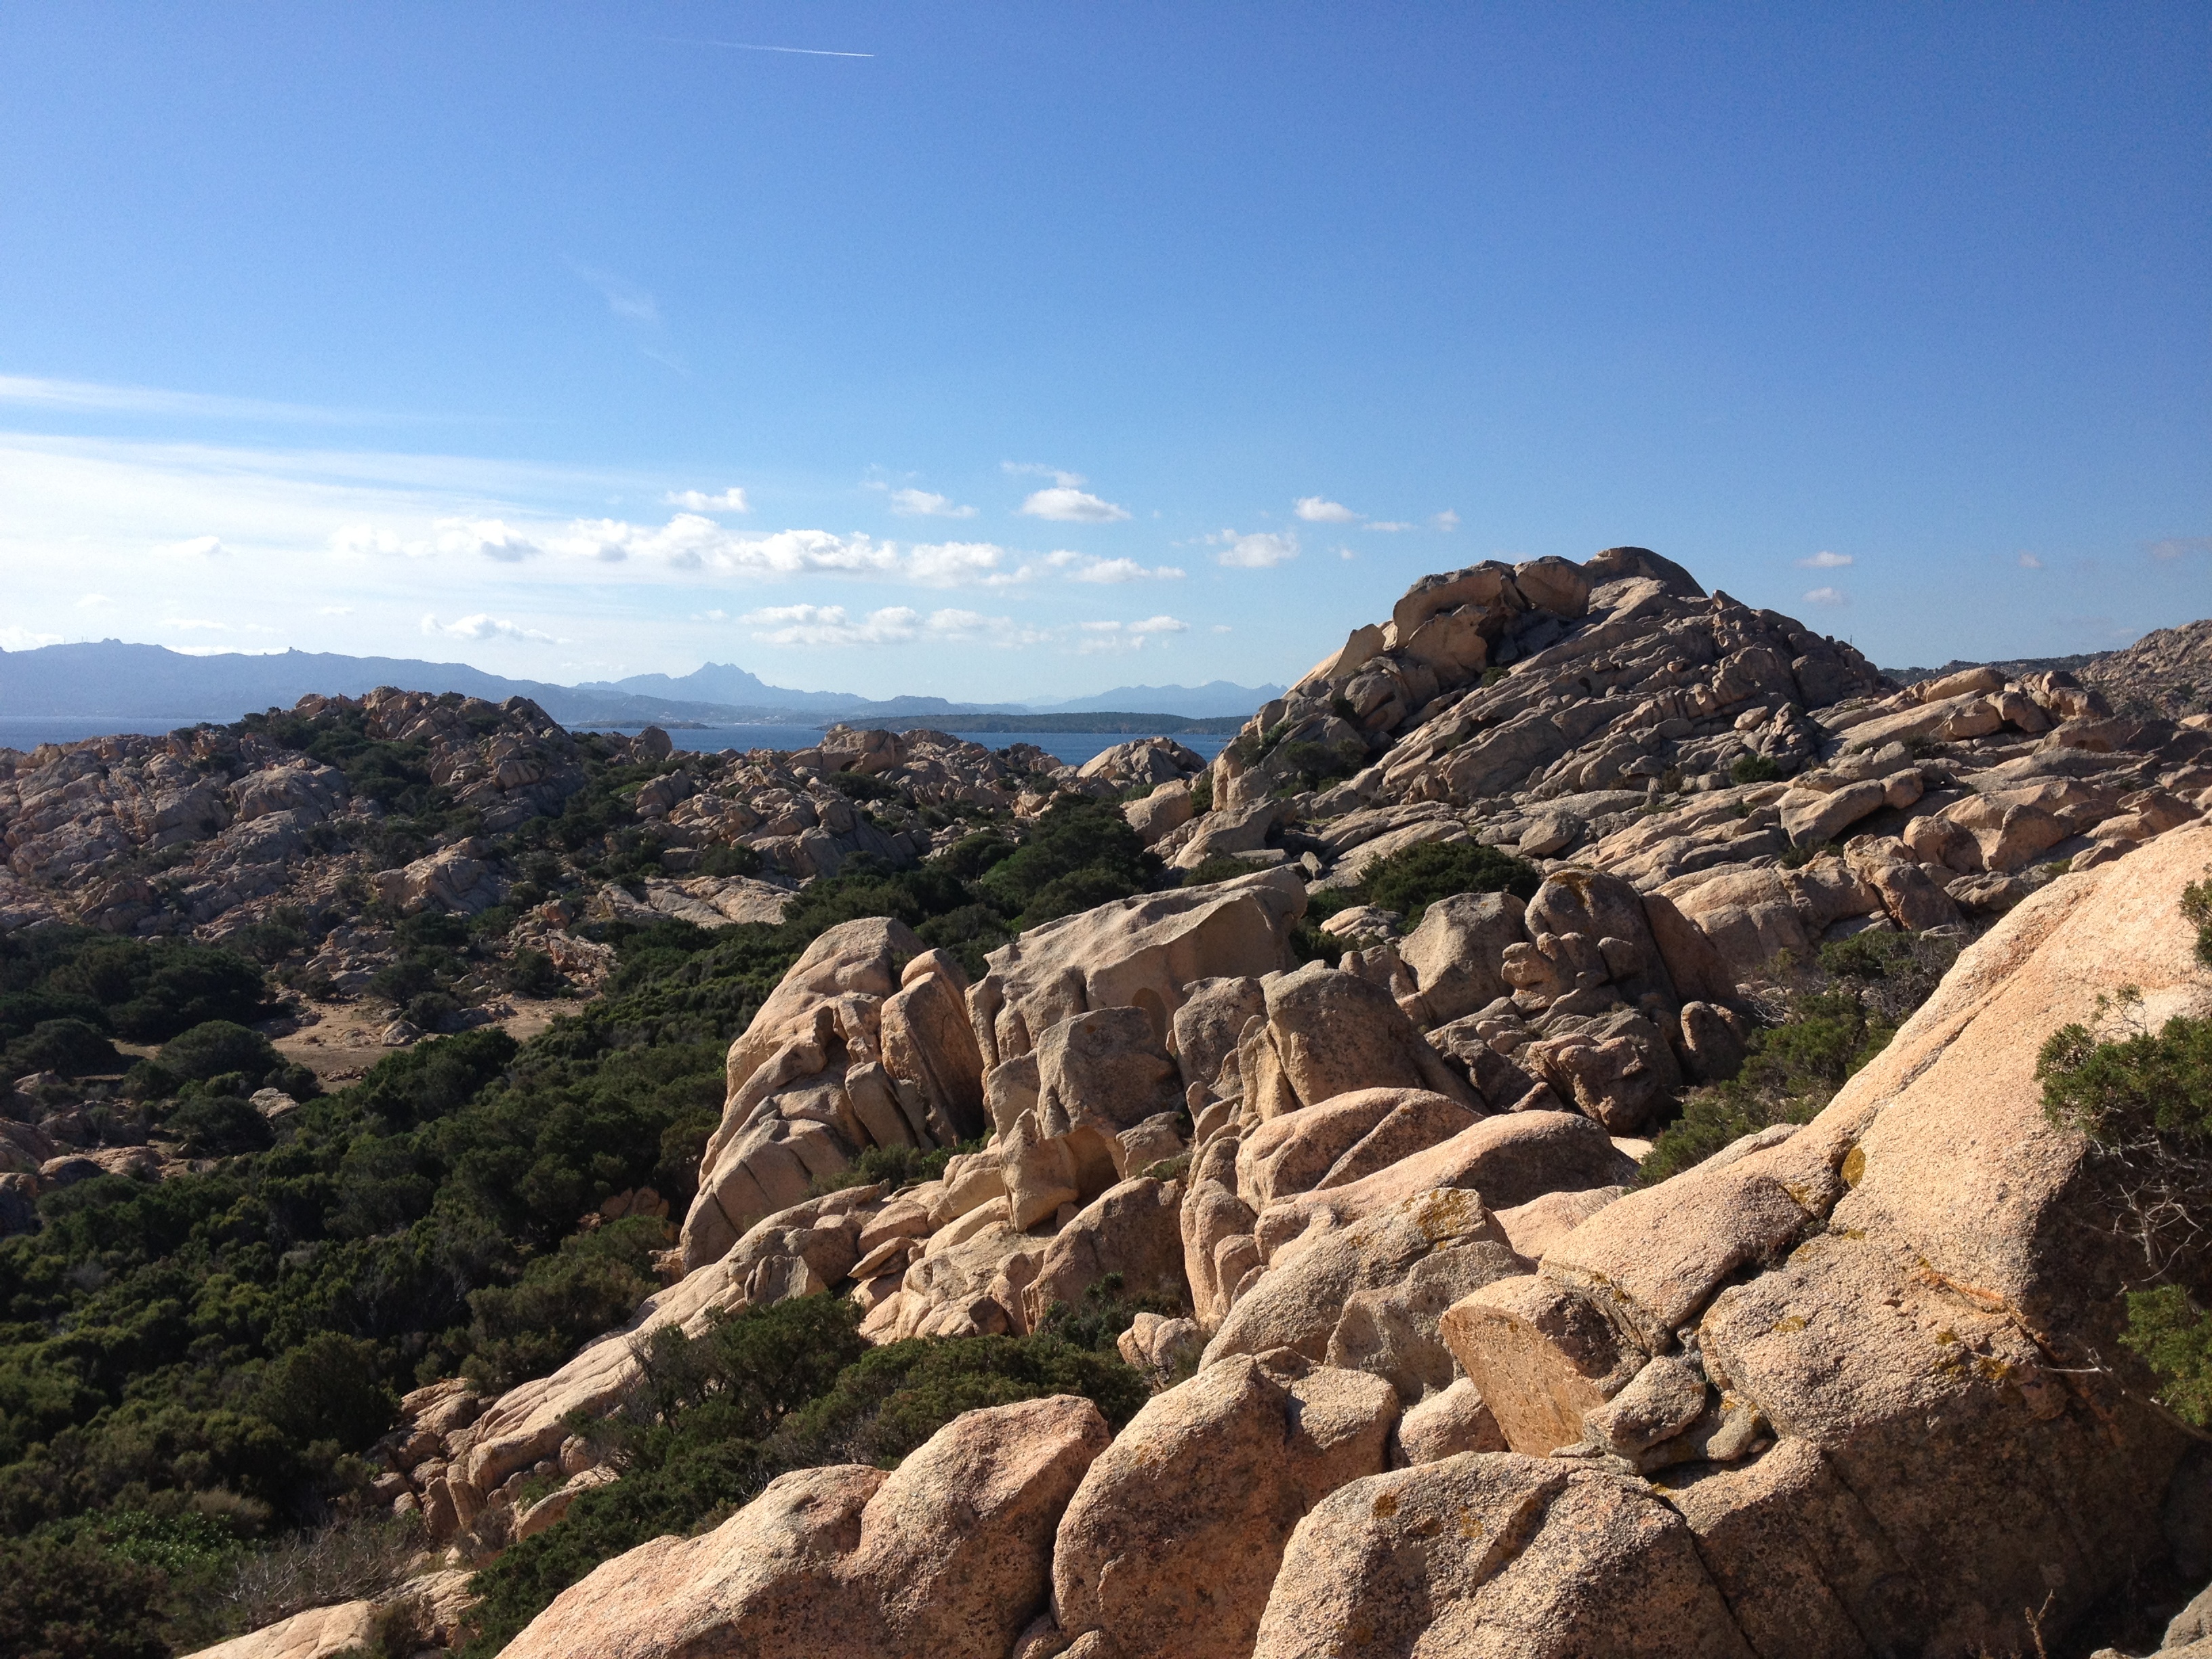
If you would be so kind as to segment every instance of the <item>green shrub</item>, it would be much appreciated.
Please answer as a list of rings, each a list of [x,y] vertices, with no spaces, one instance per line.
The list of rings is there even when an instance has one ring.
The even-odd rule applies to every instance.
[[[380,1356],[374,1343],[326,1330],[314,1334],[270,1364],[255,1402],[255,1410],[297,1444],[329,1440],[348,1453],[362,1450],[391,1427],[398,1414],[398,1399],[378,1378]]]
[[[1281,776],[1277,793],[1316,790],[1330,783],[1355,775],[1368,763],[1364,746],[1346,738],[1333,744],[1302,741],[1281,744],[1272,758],[1272,766]]]
[[[556,995],[566,987],[566,981],[547,953],[526,947],[516,950],[504,975],[508,990],[517,994],[540,998]]]
[[[184,1079],[204,1082],[222,1073],[238,1073],[258,1081],[283,1063],[266,1037],[232,1021],[204,1021],[165,1043],[157,1060],[162,1070]]]
[[[66,1018],[40,1021],[28,1034],[7,1046],[4,1057],[9,1077],[47,1070],[71,1078],[122,1072],[128,1062],[100,1030],[80,1018]]]
[[[18,1659],[168,1659],[172,1648],[162,1634],[161,1601],[169,1585],[164,1573],[86,1542],[62,1546],[37,1539],[0,1539],[0,1651]]]
[[[234,1094],[198,1094],[183,1101],[164,1121],[164,1128],[179,1138],[183,1152],[191,1158],[226,1156],[264,1149],[273,1142],[273,1134],[259,1111],[248,1101]]]
[[[2212,1427],[2212,1316],[2195,1304],[2180,1285],[2165,1285],[2127,1293],[2127,1321],[2120,1340],[2147,1364],[2157,1379],[2160,1401],[2185,1421],[2200,1429]]]
[[[695,867],[696,873],[720,878],[758,877],[762,872],[763,864],[759,854],[748,846],[729,845],[711,847],[703,850]]]
[[[1182,872],[1181,884],[1184,888],[1205,885],[1254,873],[1258,866],[1231,854],[1218,854],[1210,855],[1195,866]]]
[[[2183,917],[2195,929],[2195,954],[2201,965],[2212,966],[2212,878],[2185,885],[2179,905]]]
[[[1732,781],[1740,786],[1750,786],[1774,781],[1781,776],[1780,768],[1769,757],[1755,753],[1748,753],[1739,757],[1729,769]]]
[[[1846,1081],[1885,1048],[1905,1018],[1932,994],[1957,953],[1954,941],[1870,931],[1820,947],[1811,964],[1795,964],[1785,956],[1777,965],[1784,986],[1784,1006],[1778,1018],[1750,1036],[1745,1064],[1735,1078],[1686,1093],[1677,1118],[1655,1137],[1652,1149],[1639,1164],[1638,1185],[1651,1186],[1705,1160],[1743,1136],[1778,1124],[1808,1122]]]
[[[653,1252],[666,1243],[667,1224],[655,1218],[635,1216],[565,1238],[557,1252],[530,1262],[515,1285],[475,1291],[468,1297],[473,1316],[469,1333],[473,1349],[463,1369],[467,1376],[488,1390],[500,1391],[557,1369],[587,1340],[628,1320],[644,1299],[659,1288],[650,1261]]]
[[[1543,878],[1533,866],[1495,848],[1471,842],[1423,843],[1393,854],[1367,866],[1355,902],[1370,903],[1403,915],[1408,929],[1417,925],[1421,912],[1434,901],[1462,893],[1506,892],[1525,900],[1533,897]]]
[[[904,793],[895,782],[883,777],[848,770],[828,775],[823,779],[830,787],[852,800],[903,802]]]

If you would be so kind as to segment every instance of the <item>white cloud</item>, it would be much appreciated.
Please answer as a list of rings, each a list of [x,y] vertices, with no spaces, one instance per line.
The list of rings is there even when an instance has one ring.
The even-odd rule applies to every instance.
[[[1001,461],[1001,471],[1011,476],[1043,477],[1051,478],[1060,486],[1071,488],[1082,485],[1088,481],[1085,475],[1041,464]]]
[[[441,554],[477,555],[501,562],[515,563],[543,551],[535,543],[498,519],[445,519],[436,522],[436,550]]]
[[[1808,558],[1796,561],[1797,568],[1809,569],[1829,569],[1851,567],[1855,562],[1854,556],[1822,550]]]
[[[751,511],[744,490],[740,487],[732,486],[717,494],[710,494],[694,489],[668,493],[662,497],[665,504],[682,507],[695,513],[720,512],[743,514]]]
[[[1047,555],[1042,562],[1050,567],[1067,571],[1069,580],[1105,585],[1150,579],[1180,580],[1187,574],[1182,568],[1165,564],[1150,569],[1127,557],[1106,559],[1064,550]]]
[[[355,607],[349,606],[323,606],[317,609],[315,614],[322,616],[342,617],[354,614]]]
[[[156,548],[157,554],[166,557],[211,559],[222,556],[227,550],[220,538],[214,535],[203,535]]]
[[[977,509],[972,506],[957,504],[946,495],[915,488],[903,488],[891,492],[890,497],[892,511],[902,516],[964,519],[975,516]]]
[[[1108,651],[1130,651],[1142,649],[1149,641],[1188,631],[1189,625],[1170,615],[1161,615],[1131,623],[1109,620],[1085,622],[1079,624],[1078,653],[1085,654]]]
[[[1357,556],[1354,550],[1347,545],[1341,545],[1336,550],[1340,559],[1346,561],[1351,561],[1356,559]]]
[[[1418,529],[1418,526],[1409,521],[1375,520],[1368,523],[1364,527],[1371,531],[1385,532],[1402,532]]]
[[[1448,532],[1456,530],[1461,522],[1459,515],[1453,509],[1446,509],[1433,515],[1430,520],[1431,526],[1438,532]]]
[[[1296,535],[1287,532],[1259,532],[1242,534],[1226,527],[1218,534],[1206,536],[1206,542],[1221,550],[1215,555],[1218,562],[1227,567],[1243,568],[1267,568],[1296,559],[1299,551]]]
[[[229,631],[229,625],[219,621],[177,617],[165,617],[161,619],[160,626],[184,630],[201,630]]]
[[[1802,596],[1804,602],[1829,606],[1838,606],[1848,604],[1848,596],[1841,590],[1831,586],[1824,586],[1807,592]]]
[[[856,621],[842,605],[797,605],[761,608],[739,619],[757,630],[754,637],[769,645],[821,647],[894,645],[926,641],[963,641],[1006,647],[1040,643],[1050,637],[1048,633],[1003,617],[989,617],[967,610],[942,609],[926,615],[908,606],[878,608]]]
[[[250,647],[226,644],[209,644],[205,645],[179,645],[165,647],[180,654],[204,657],[228,654],[272,656],[284,654],[289,647],[282,646],[266,647]]]
[[[1230,624],[1213,624],[1209,631],[1218,635],[1234,631]]]
[[[2018,556],[2018,566],[2023,569],[2038,570],[2045,568],[2044,562],[2033,553],[2023,550]]]
[[[1009,586],[1029,579],[1027,566],[1006,569],[1006,550],[996,544],[986,543],[948,543],[915,545],[906,556],[902,574],[908,580],[930,586]]]
[[[2212,537],[2181,537],[2163,538],[2146,544],[2146,550],[2154,560],[2163,562],[2177,561],[2190,554],[2212,552]]]
[[[551,635],[484,613],[476,613],[441,625],[434,614],[425,614],[421,622],[422,631],[427,635],[439,635],[471,641],[509,640],[544,644],[563,643]]]
[[[25,651],[61,642],[63,635],[37,632],[17,625],[0,626],[0,651]]]
[[[112,605],[115,602],[104,593],[88,592],[79,598],[76,602],[78,608],[96,608]]]
[[[1294,505],[1295,516],[1306,522],[1341,524],[1357,522],[1359,515],[1342,504],[1317,495],[1296,499]]]
[[[1131,516],[1127,510],[1088,492],[1064,484],[1032,492],[1018,511],[1025,515],[1060,522],[1107,523],[1127,520]]]

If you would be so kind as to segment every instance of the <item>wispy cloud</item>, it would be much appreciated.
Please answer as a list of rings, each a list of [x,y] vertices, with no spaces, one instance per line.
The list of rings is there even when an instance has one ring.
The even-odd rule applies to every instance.
[[[2044,562],[2033,552],[2023,550],[2017,556],[2017,563],[2021,568],[2031,570],[2039,570],[2045,568]]]
[[[965,519],[975,516],[977,509],[972,506],[957,504],[946,495],[915,488],[902,488],[890,492],[890,501],[893,512],[902,516]]]
[[[1061,550],[1044,556],[1043,564],[1066,571],[1069,580],[1097,584],[1112,584],[1146,580],[1180,580],[1187,574],[1181,567],[1164,565],[1149,568],[1127,557],[1107,559]]]
[[[1299,520],[1310,523],[1346,524],[1358,522],[1360,515],[1343,504],[1316,495],[1296,499],[1293,510]]]
[[[112,606],[115,602],[105,593],[89,592],[80,597],[76,602],[76,607],[88,609]]]
[[[799,604],[762,608],[740,617],[740,622],[755,629],[754,638],[770,645],[827,647],[903,644],[926,641],[966,641],[1008,647],[1042,643],[1050,633],[1006,617],[989,617],[972,611],[947,608],[925,613],[907,606],[883,607],[855,619],[843,606]]]
[[[2172,562],[2194,554],[2212,553],[2212,537],[2196,536],[2160,538],[2146,544],[2145,548],[2154,560],[2163,562]]]
[[[1081,486],[1089,481],[1085,475],[1044,464],[1007,461],[1000,462],[1001,471],[1010,476],[1049,477],[1058,485],[1070,488]]]
[[[1189,631],[1189,625],[1171,615],[1160,615],[1129,623],[1109,620],[1085,622],[1079,625],[1077,649],[1079,653],[1089,654],[1109,651],[1132,651],[1144,648],[1148,642]]]
[[[424,634],[479,641],[498,639],[544,644],[567,643],[544,632],[483,613],[476,613],[441,625],[432,613],[422,617],[420,628]]]
[[[1851,567],[1855,562],[1854,556],[1826,550],[1821,550],[1807,558],[1796,561],[1797,568],[1809,569],[1829,569]]]
[[[711,494],[695,489],[668,493],[662,497],[665,504],[699,513],[712,512],[749,513],[750,509],[744,490],[740,487],[733,486],[718,493]]]
[[[1418,525],[1411,521],[1383,520],[1368,521],[1364,527],[1368,530],[1391,533],[1410,532],[1419,528]]]
[[[851,59],[867,59],[875,58],[875,53],[840,50],[805,48],[763,44],[744,43],[716,40],[653,36],[648,39],[658,43],[697,46],[726,50]]]
[[[570,259],[569,268],[580,279],[600,293],[612,314],[628,322],[658,327],[660,319],[655,297],[647,290],[615,273]]]
[[[1053,521],[1102,524],[1127,520],[1132,516],[1126,508],[1072,486],[1058,485],[1032,492],[1018,510],[1024,515]]]
[[[0,625],[0,651],[17,652],[34,649],[61,642],[63,636],[58,634],[43,633],[15,625]]]
[[[1287,532],[1259,532],[1243,534],[1225,527],[1222,532],[1205,537],[1206,544],[1217,547],[1216,560],[1222,566],[1238,568],[1267,568],[1297,558],[1299,550],[1296,535]]]
[[[1451,532],[1459,527],[1462,520],[1455,511],[1448,508],[1431,516],[1430,522],[1431,528],[1441,532]]]
[[[328,409],[276,401],[28,376],[0,375],[0,403],[88,413],[146,414],[215,419],[325,423],[376,417],[362,412]]]
[[[1841,606],[1849,603],[1847,595],[1841,590],[1832,586],[1823,586],[1806,592],[1802,596],[1803,602],[1826,606]]]

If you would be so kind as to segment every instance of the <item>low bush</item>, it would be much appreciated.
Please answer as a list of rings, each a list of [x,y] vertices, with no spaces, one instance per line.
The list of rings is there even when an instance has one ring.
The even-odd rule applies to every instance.
[[[222,1073],[241,1073],[254,1079],[256,1087],[261,1086],[258,1080],[283,1064],[268,1038],[230,1020],[201,1023],[164,1044],[157,1059],[161,1070],[188,1081],[205,1082]]]
[[[64,1018],[40,1021],[26,1035],[8,1044],[3,1054],[9,1077],[48,1070],[70,1078],[122,1073],[129,1063],[100,1030],[80,1018]]]
[[[1650,1186],[1701,1163],[1743,1136],[1780,1123],[1805,1123],[1819,1113],[1846,1080],[1882,1050],[1906,1017],[1931,994],[1958,951],[1954,940],[1871,931],[1820,947],[1811,963],[1797,964],[1785,958],[1776,966],[1783,989],[1764,1026],[1752,1033],[1743,1068],[1735,1079],[1686,1093],[1677,1119],[1661,1131],[1638,1168],[1638,1185]]]
[[[1464,893],[1506,892],[1525,900],[1533,897],[1543,878],[1534,866],[1496,848],[1471,842],[1423,843],[1390,854],[1369,866],[1359,885],[1334,906],[1339,909],[1351,903],[1368,903],[1403,915],[1407,929],[1416,926],[1425,906],[1440,899]]]

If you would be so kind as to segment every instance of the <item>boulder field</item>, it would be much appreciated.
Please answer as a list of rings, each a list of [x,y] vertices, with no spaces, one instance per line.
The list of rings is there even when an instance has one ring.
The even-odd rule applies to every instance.
[[[1066,1396],[968,1413],[891,1470],[849,1464],[787,1474],[715,1529],[609,1559],[558,1597],[506,1650],[510,1656],[969,1656],[993,1659],[1393,1656],[1962,1656],[2038,1652],[2160,1560],[2212,1561],[2197,1442],[2112,1367],[2123,1246],[2085,1218],[2084,1140],[2046,1120],[2033,1067],[2042,1037],[2133,987],[2149,1019],[2212,1012],[2180,892],[2212,866],[2212,737],[2158,720],[2120,720],[2066,676],[1971,670],[1899,692],[1846,646],[1701,588],[1656,554],[1618,550],[1430,577],[1255,719],[1194,799],[1179,764],[1126,812],[1171,864],[1249,869],[1048,922],[991,954],[979,979],[893,920],[852,921],[821,934],[729,1049],[726,1101],[682,1230],[682,1279],[554,1374],[488,1401],[450,1382],[409,1396],[392,1496],[471,1560],[550,1526],[603,1469],[574,1417],[613,1412],[640,1382],[639,1337],[799,1295],[850,1297],[869,1340],[1024,1332],[1108,1278],[1188,1310],[1139,1316],[1120,1346],[1155,1392],[1117,1436],[1087,1401]],[[1771,957],[1873,927],[1978,933],[1928,1001],[1809,1125],[1766,1129],[1667,1181],[1636,1188],[1636,1158],[1684,1088],[1735,1072]],[[1386,852],[1468,840],[1518,852],[1542,877],[1533,896],[1464,894],[1403,917],[1339,909],[1340,965],[1299,962],[1299,924]],[[955,1148],[940,1177],[902,1189],[818,1188],[872,1147]]]
[[[2212,828],[2186,827],[2125,858],[2048,882],[1966,951],[1934,996],[1810,1125],[1759,1134],[1660,1185],[1625,1191],[1631,1167],[1595,1118],[1560,1103],[1502,1110],[1431,1048],[1445,1090],[1424,1087],[1420,1033],[1364,1001],[1322,1097],[1301,1097],[1285,1022],[1328,971],[1217,959],[1164,1019],[1128,1020],[1118,1049],[1046,1040],[1100,1013],[1076,988],[1024,1054],[1060,1055],[1009,1121],[943,1180],[893,1194],[854,1188],[769,1215],[649,1308],[640,1328],[755,1299],[834,1290],[869,1301],[875,1331],[1024,1329],[1040,1310],[1109,1270],[1189,1288],[1191,1319],[1142,1318],[1121,1345],[1162,1386],[1116,1437],[1076,1398],[994,1408],[960,1418],[894,1472],[853,1465],[787,1475],[713,1533],[657,1541],[605,1563],[556,1601],[507,1651],[514,1655],[1872,1655],[2028,1652],[2113,1593],[2142,1562],[2212,1545],[2177,1490],[2205,1478],[2191,1437],[2094,1359],[2112,1346],[2121,1247],[2078,1223],[2083,1142],[2044,1116],[2029,1036],[2096,1016],[2099,998],[2134,985],[2151,1018],[2212,1012],[2178,894],[2212,863]],[[628,1346],[617,1340],[444,1431],[443,1501],[480,1512],[514,1472],[561,1454],[564,1412],[618,1391]],[[1207,996],[1249,1006],[1234,1048],[1218,1038],[1199,1058],[1264,1055],[1233,1095],[1201,1091],[1189,1154],[1127,1168],[1143,1118],[1114,1133],[1113,1100],[1200,1046]],[[1139,901],[1084,917],[1101,971],[1135,957],[1167,918]],[[1073,1195],[1029,1228],[1012,1223],[1042,1148]],[[858,972],[901,951],[886,924],[848,923],[832,948]],[[1276,918],[1285,878],[1261,872],[1208,897]],[[459,1395],[410,1403],[427,1428]]]

